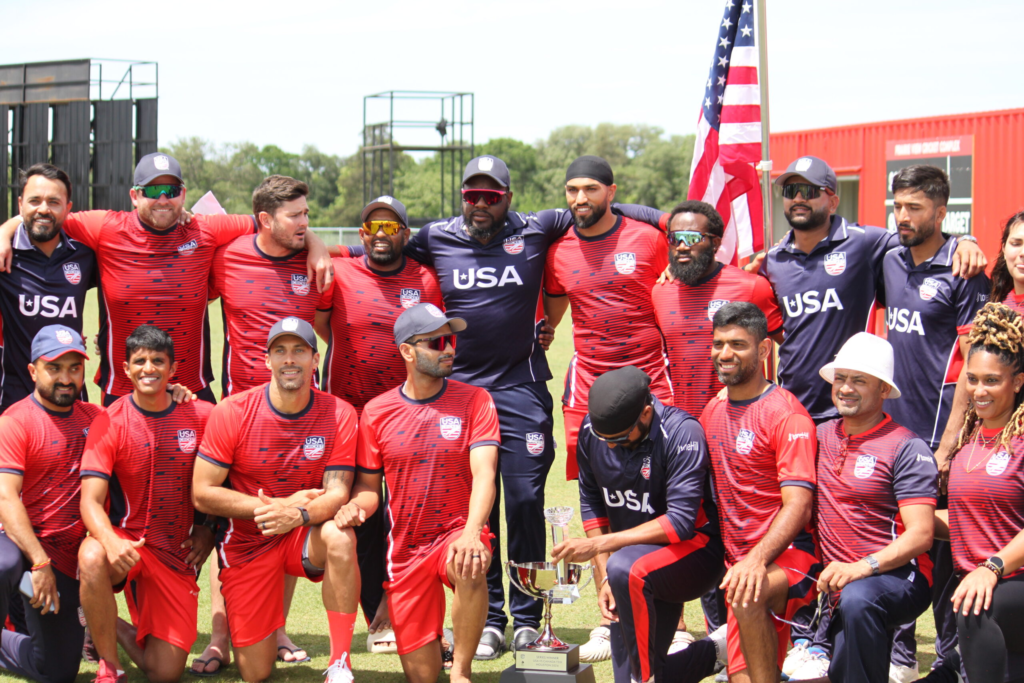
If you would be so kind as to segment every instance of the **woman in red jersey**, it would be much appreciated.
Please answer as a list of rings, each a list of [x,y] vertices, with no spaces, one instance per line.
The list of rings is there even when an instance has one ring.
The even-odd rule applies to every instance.
[[[1020,314],[1024,314],[1024,210],[1010,217],[1005,225],[1001,239],[1001,250],[994,266],[991,278],[992,287],[990,301],[1003,303]]]

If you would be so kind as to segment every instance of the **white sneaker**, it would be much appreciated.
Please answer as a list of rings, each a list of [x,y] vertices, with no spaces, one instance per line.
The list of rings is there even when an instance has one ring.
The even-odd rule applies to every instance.
[[[347,663],[347,652],[342,657],[334,662],[323,674],[326,676],[325,683],[353,683],[354,679],[353,675]]]
[[[793,643],[795,644],[789,652],[783,664],[782,673],[791,678],[793,674],[810,656],[808,649],[810,642],[804,639],[799,639]]]
[[[723,668],[728,664],[727,629],[727,625],[723,625],[718,629],[714,631],[706,636],[714,643],[716,650],[716,658],[717,662],[722,664]]]
[[[591,663],[611,660],[610,629],[606,626],[601,625],[591,631],[589,641],[581,646],[579,650],[579,658],[581,662]]]
[[[890,663],[889,674],[889,683],[910,683],[919,679],[919,668],[916,662],[913,667],[902,666]]]
[[[696,641],[695,639],[691,634],[684,630],[677,630],[671,642],[668,652],[669,655],[685,650],[689,645]]]
[[[815,649],[807,650],[809,657],[790,676],[790,680],[808,680],[827,677],[830,661],[825,653]]]

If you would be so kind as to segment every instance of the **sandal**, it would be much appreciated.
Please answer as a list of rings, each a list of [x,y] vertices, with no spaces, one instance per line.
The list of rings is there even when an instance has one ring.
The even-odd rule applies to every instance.
[[[278,652],[277,661],[289,664],[298,664],[311,661],[311,659],[308,655],[301,659],[294,659],[290,661],[283,658],[280,654],[281,650],[286,650],[294,656],[296,652],[305,651],[304,649],[299,647],[291,648],[287,646],[278,646],[277,650]]]
[[[395,635],[393,629],[385,629],[376,633],[368,634],[366,644],[367,652],[374,654],[397,654],[397,644]]]
[[[224,665],[224,661],[219,657],[213,656],[206,659],[194,659],[188,671],[194,676],[199,677],[211,677],[221,673],[221,669]],[[218,666],[212,672],[205,669],[210,662],[216,662]],[[200,669],[195,668],[196,663],[201,665]]]

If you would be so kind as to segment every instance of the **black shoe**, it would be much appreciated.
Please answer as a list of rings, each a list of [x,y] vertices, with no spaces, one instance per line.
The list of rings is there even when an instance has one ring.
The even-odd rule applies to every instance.
[[[517,629],[514,636],[513,645],[514,651],[519,651],[535,641],[540,636],[537,630],[531,627],[522,627]]]
[[[486,627],[483,632],[474,658],[476,660],[495,660],[503,654],[505,643],[503,634],[493,627]]]

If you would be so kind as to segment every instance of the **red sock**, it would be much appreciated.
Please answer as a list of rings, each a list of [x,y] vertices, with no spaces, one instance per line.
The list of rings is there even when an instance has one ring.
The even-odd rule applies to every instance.
[[[331,649],[329,663],[332,664],[340,659],[344,655],[348,654],[350,650],[356,616],[355,612],[348,614],[327,610],[329,628]],[[347,661],[351,668],[351,657]]]

